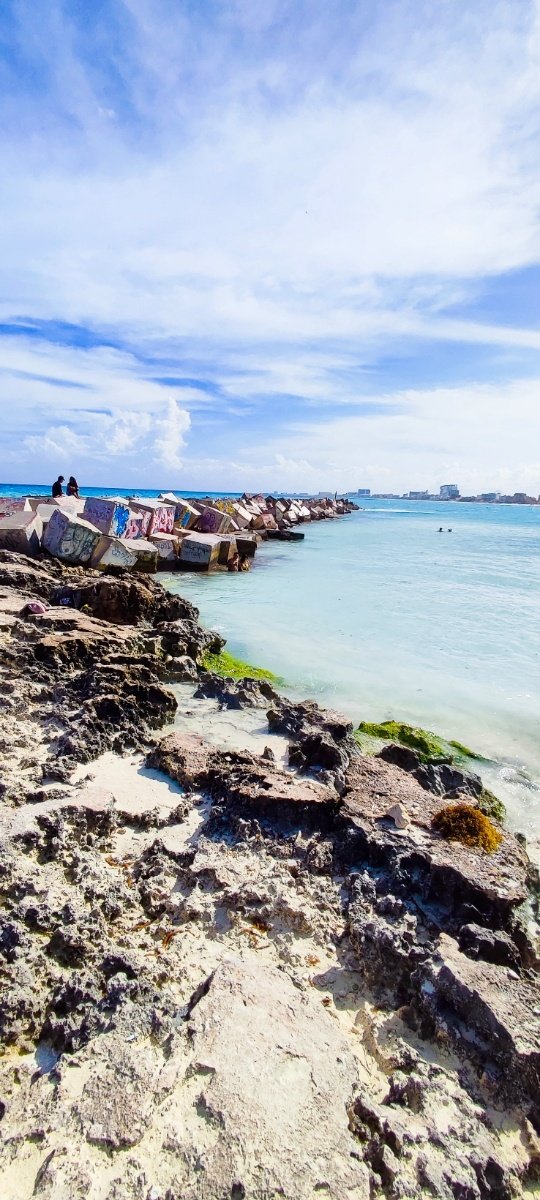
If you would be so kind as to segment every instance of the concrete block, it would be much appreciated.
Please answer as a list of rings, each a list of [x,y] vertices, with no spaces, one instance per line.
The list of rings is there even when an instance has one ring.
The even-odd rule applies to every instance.
[[[143,537],[161,533],[172,533],[175,519],[175,506],[158,500],[134,497],[129,497],[129,507],[136,512],[141,512],[146,517],[143,521]]]
[[[41,548],[41,540],[43,532],[43,524],[40,516],[30,510],[21,510],[10,515],[3,516],[0,520],[0,549],[5,549],[32,556],[38,554]]]
[[[70,563],[88,563],[101,536],[100,531],[77,515],[64,511],[59,508],[51,517],[46,527],[43,537],[43,544],[50,554]]]
[[[229,514],[212,507],[205,507],[202,512],[199,519],[199,525],[200,531],[204,533],[225,534],[228,532],[230,525],[230,518]]]
[[[258,543],[256,538],[248,535],[236,535],[236,547],[240,556],[246,556],[250,558],[254,558]]]
[[[191,569],[207,570],[218,562],[221,539],[217,535],[201,533],[192,533],[183,539],[180,551],[180,563]]]
[[[220,565],[227,565],[227,564],[232,556],[237,550],[236,538],[230,535],[218,535],[220,538],[220,544],[219,548],[218,561]]]
[[[264,528],[273,530],[277,528],[277,524],[273,515],[268,511],[266,511],[261,514],[262,519]]]
[[[148,540],[155,546],[158,552],[158,560],[176,560],[178,549],[178,538],[174,533],[151,534]]]
[[[156,572],[158,561],[158,551],[156,546],[151,542],[143,538],[136,538],[134,539],[124,539],[123,544],[135,557],[135,562],[133,570],[140,573],[145,573],[152,574]]]
[[[8,516],[21,511],[32,511],[28,497],[0,497],[0,517]]]
[[[129,516],[124,536],[124,540],[132,540],[140,538],[143,538],[143,527],[144,515],[140,512],[136,512],[129,508]]]
[[[97,497],[88,497],[85,501],[83,517],[105,535],[120,538],[125,536],[129,518],[129,508],[126,501],[120,501],[115,498]]]
[[[41,519],[44,527],[48,524],[54,512],[58,511],[58,506],[56,503],[47,501],[46,503],[39,504],[35,510]]]
[[[136,563],[136,555],[127,547],[126,542],[118,538],[102,534],[91,556],[90,564],[92,568],[104,570],[114,567],[128,569],[133,569]]]
[[[194,527],[199,518],[199,510],[183,498],[179,498],[176,503],[175,508],[175,525],[185,529],[189,529]]]
[[[233,505],[234,511],[234,517],[240,529],[249,527],[253,515],[244,505],[237,503]]]

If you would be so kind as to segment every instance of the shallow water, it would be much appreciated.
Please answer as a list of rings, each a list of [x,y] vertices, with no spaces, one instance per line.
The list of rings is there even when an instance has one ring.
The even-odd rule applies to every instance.
[[[260,547],[250,574],[174,575],[161,577],[172,590],[180,590],[200,608],[202,621],[226,635],[230,652],[271,669],[284,678],[287,692],[312,697],[349,713],[354,720],[400,718],[467,743],[494,762],[483,769],[489,782],[507,803],[513,824],[531,836],[540,833],[540,508],[367,501],[365,510],[337,521],[306,525],[304,543],[269,542]]]

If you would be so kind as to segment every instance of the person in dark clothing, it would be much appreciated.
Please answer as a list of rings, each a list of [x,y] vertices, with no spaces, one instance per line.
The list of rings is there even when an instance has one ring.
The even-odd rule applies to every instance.
[[[73,496],[79,498],[78,484],[75,478],[72,475],[69,479],[66,491],[67,496]]]
[[[53,483],[52,488],[52,497],[57,498],[63,495],[63,489],[64,477],[60,475],[57,480]]]

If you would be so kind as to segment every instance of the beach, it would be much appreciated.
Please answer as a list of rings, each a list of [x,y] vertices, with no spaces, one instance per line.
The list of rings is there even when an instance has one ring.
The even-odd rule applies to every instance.
[[[29,1200],[38,1185],[57,1200],[178,1196],[219,1200],[225,1194],[307,1200],[324,1186],[329,1195],[354,1199],[427,1193],[444,1198],[454,1183],[487,1200],[494,1171],[502,1194],[526,1196],[535,1182],[538,1159],[538,1074],[537,877],[522,841],[513,836],[463,748],[445,755],[398,742],[363,751],[347,714],[283,694],[278,680],[225,661],[223,636],[203,626],[189,598],[164,588],[158,578],[103,573],[2,551],[0,555],[0,666],[3,698],[2,801],[2,947],[5,996],[2,1018],[3,1171],[6,1200]],[[464,811],[486,843],[440,834],[440,815]]]

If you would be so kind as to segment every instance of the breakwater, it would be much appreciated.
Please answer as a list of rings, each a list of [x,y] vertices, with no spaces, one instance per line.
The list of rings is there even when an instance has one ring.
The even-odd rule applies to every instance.
[[[305,499],[244,494],[238,501],[228,497],[184,498],[165,492],[157,498],[134,496],[101,496],[44,498],[40,495],[0,498],[0,547],[37,557],[42,551],[73,565],[87,565],[100,570],[116,569],[152,573],[159,569],[197,571],[248,569],[259,543],[264,539],[301,540],[302,534],[297,527],[306,522],[335,519],[356,509],[354,502],[337,498]]]

